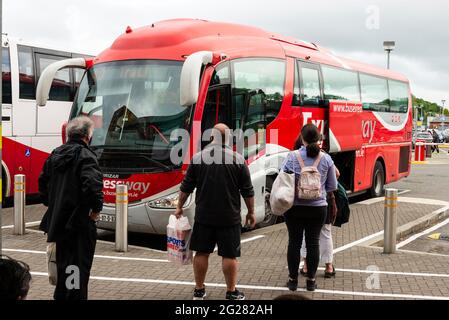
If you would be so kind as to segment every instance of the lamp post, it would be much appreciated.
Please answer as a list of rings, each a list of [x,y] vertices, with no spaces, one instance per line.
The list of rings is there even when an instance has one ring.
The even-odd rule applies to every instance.
[[[390,69],[390,55],[393,50],[394,50],[395,46],[395,41],[384,41],[383,45],[384,47],[384,49],[387,53],[387,69]]]
[[[444,109],[446,100],[443,99],[442,102],[442,116],[444,116]]]

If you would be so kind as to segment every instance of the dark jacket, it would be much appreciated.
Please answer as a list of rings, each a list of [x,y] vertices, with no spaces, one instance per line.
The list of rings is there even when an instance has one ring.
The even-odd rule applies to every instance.
[[[254,191],[249,170],[243,157],[227,147],[215,144],[211,144],[202,151],[194,156],[181,185],[180,190],[186,193],[192,193],[196,187],[196,201],[195,222],[206,225],[222,227],[237,225],[241,223],[241,196],[244,198],[250,198],[254,196]],[[219,152],[220,163],[215,163],[207,164],[202,160],[216,152]],[[229,163],[225,162],[226,158],[230,159]]]
[[[39,178],[39,190],[43,204],[49,208],[43,218],[40,227],[41,230],[48,234],[47,242],[54,242],[76,232],[81,232],[89,227],[91,221],[89,216],[91,212],[101,212],[103,204],[103,177],[95,154],[83,141],[71,141],[55,149],[45,163]]]

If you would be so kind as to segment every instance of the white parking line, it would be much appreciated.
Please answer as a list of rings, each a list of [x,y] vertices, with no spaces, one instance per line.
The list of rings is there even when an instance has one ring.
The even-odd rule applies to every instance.
[[[357,296],[372,297],[391,298],[410,299],[433,300],[449,300],[449,297],[441,296],[430,296],[420,295],[398,294],[380,293],[370,292],[361,292],[351,291],[331,290],[318,289],[314,292],[333,295],[344,295]],[[194,286],[195,282],[180,281],[162,280],[150,279],[128,278],[101,277],[95,276],[91,276],[90,279],[93,280],[103,281],[122,282],[147,283],[158,284]],[[276,291],[288,291],[288,288],[284,287],[264,286],[244,285],[239,283],[238,287],[242,289]],[[225,288],[226,284],[214,283],[206,283],[205,286],[210,287]],[[37,276],[43,276],[48,277],[48,274],[43,272],[31,272],[32,275]],[[304,289],[298,288],[298,292],[308,292]]]
[[[409,276],[418,277],[434,277],[449,278],[449,274],[427,273],[400,272],[390,271],[377,271],[354,269],[342,269],[338,268],[337,271],[341,272],[354,273],[378,274],[395,275]],[[156,262],[169,262],[168,260],[160,259],[135,258],[129,257],[105,256],[101,255],[94,255],[95,258],[109,259],[118,260],[135,261]],[[46,252],[42,251],[29,250],[15,249],[3,249],[3,251],[8,252],[30,253],[33,254],[46,254]],[[326,269],[321,267],[317,269],[323,271]]]
[[[132,257],[107,256],[103,255],[94,255],[94,258],[105,259],[117,260],[134,261],[153,262],[157,262],[166,263],[170,261],[163,259],[136,258]],[[16,252],[21,253],[40,254],[44,254],[45,256],[46,252],[44,251],[26,250],[18,249],[1,249],[5,252]]]
[[[421,237],[444,226],[449,223],[449,219],[446,219],[438,224],[423,231],[417,234],[410,237],[404,241],[400,242],[397,246],[398,249],[408,244]],[[449,206],[446,207],[441,209],[442,211],[445,210],[449,210]]]
[[[259,235],[257,236],[252,237],[245,239],[241,240],[241,243],[245,243],[257,240],[265,237],[265,235]]]
[[[338,248],[334,249],[334,254],[335,254],[350,248],[367,241],[378,236],[383,235],[383,230],[365,237],[353,242],[347,244]]]
[[[380,271],[382,270],[376,271],[367,270],[351,269],[341,269],[337,268],[336,270],[341,272],[356,273],[375,274],[396,275],[402,276],[423,277],[432,277],[449,278],[449,274],[427,273],[402,272],[386,271]],[[318,268],[318,270],[323,270],[324,272],[325,268]]]
[[[34,222],[29,222],[24,225],[27,227],[32,227],[39,226],[41,222],[42,221],[32,221]],[[14,225],[5,225],[7,226],[2,226],[2,229],[10,229],[14,228]]]
[[[445,201],[432,199],[422,198],[400,197],[399,199],[398,197],[398,202],[411,203],[417,204],[438,205],[444,206],[449,205],[449,202]],[[371,205],[380,202],[384,201],[385,197],[380,197],[376,198],[370,199],[355,203],[356,204],[367,205]],[[398,195],[402,195],[402,194],[410,192],[410,190],[402,190],[404,191],[398,192]]]

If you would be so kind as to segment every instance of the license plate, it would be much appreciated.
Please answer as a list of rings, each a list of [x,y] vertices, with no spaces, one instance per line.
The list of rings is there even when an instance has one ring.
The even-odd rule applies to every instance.
[[[115,217],[114,215],[104,214],[100,214],[99,219],[101,222],[105,222],[114,223],[115,221]]]

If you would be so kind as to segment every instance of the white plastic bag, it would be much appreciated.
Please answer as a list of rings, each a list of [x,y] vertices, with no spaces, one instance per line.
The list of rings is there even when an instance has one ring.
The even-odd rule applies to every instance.
[[[191,233],[192,229],[190,225],[187,217],[183,217],[178,220],[175,215],[171,215],[167,227],[167,248],[168,260],[177,264],[182,265],[187,265],[192,263],[193,253],[189,248],[190,242]]]
[[[287,173],[281,170],[281,171],[274,182],[271,191],[270,198],[270,202],[271,210],[274,215],[281,216],[292,207],[294,203],[295,193],[295,173]]]
[[[52,242],[47,245],[47,263],[48,269],[49,283],[54,286],[56,286],[57,280],[57,275],[56,254],[56,242]]]

